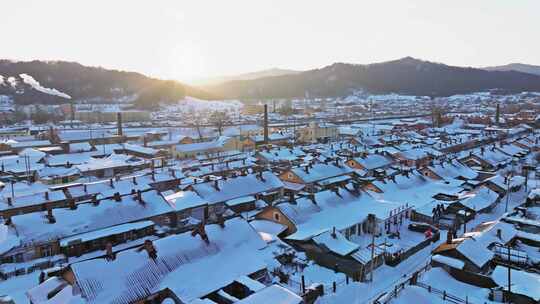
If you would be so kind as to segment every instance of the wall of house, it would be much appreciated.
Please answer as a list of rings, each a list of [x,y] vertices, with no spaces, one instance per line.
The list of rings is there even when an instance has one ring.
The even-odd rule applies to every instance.
[[[281,224],[287,227],[287,228],[284,234],[289,235],[296,232],[297,231],[296,227],[278,208],[272,207],[268,207],[255,216],[258,219],[263,219]]]
[[[279,175],[279,178],[283,181],[300,184],[305,184],[303,180],[302,180],[295,174],[291,171],[286,171]]]
[[[363,170],[365,170],[365,168],[360,164],[353,159],[349,159],[346,163],[348,166],[354,169]]]

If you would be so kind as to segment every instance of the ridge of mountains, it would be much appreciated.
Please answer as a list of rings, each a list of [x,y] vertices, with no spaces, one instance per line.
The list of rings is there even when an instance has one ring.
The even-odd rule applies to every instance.
[[[248,80],[238,80],[230,81],[217,85],[201,87],[206,91],[229,98],[288,98],[308,96],[313,97],[331,97],[344,96],[358,90],[362,90],[377,94],[396,93],[405,95],[442,96],[471,93],[480,91],[495,90],[501,93],[515,93],[525,91],[540,91],[540,75],[536,75],[512,70],[488,70],[477,68],[452,66],[417,59],[410,57],[406,57],[396,60],[371,64],[360,64],[336,63],[319,69],[315,69],[294,74]]]
[[[171,80],[164,80],[148,77],[139,73],[114,70],[97,67],[85,66],[75,62],[57,61],[22,61],[0,60],[0,95],[6,95],[12,97],[16,104],[58,104],[71,102],[70,99],[77,100],[84,100],[96,102],[113,102],[131,101],[141,108],[151,108],[162,102],[172,102],[180,99],[187,95],[203,99],[211,99],[213,96],[197,88]]]
[[[540,66],[521,64],[511,64],[503,66],[479,68],[450,66],[443,64],[406,57],[397,60],[368,64],[335,63],[321,68],[304,71],[273,69],[233,76],[221,77],[197,86],[188,85],[177,81],[152,78],[139,73],[84,66],[78,63],[62,61],[20,61],[0,60],[0,95],[6,95],[12,98],[16,104],[55,104],[68,103],[72,100],[94,102],[133,102],[137,108],[155,109],[160,103],[175,102],[187,96],[203,99],[250,99],[318,97],[335,97],[346,96],[359,90],[375,94],[397,93],[407,95],[417,95],[438,97],[492,90],[501,94],[534,91],[540,92]]]
[[[540,75],[540,66],[536,65],[532,65],[520,63],[513,63],[509,64],[500,66],[486,67],[483,69],[490,71],[515,71],[532,74],[536,75]]]

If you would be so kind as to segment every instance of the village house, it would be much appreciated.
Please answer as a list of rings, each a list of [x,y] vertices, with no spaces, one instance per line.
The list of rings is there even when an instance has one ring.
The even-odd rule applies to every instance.
[[[325,142],[329,140],[338,138],[339,134],[339,130],[337,126],[333,124],[327,123],[321,123],[311,122],[305,127],[298,130],[298,135],[297,137],[300,142],[309,143],[313,143],[321,141],[321,142]]]
[[[263,164],[271,164],[275,165],[284,164],[295,164],[302,163],[307,154],[301,149],[296,147],[295,148],[275,147],[266,147],[261,149],[256,152],[255,157]]]
[[[454,238],[449,234],[450,238],[444,243],[433,250],[434,260],[439,263],[445,264],[450,271],[450,275],[461,281],[469,283],[478,286],[489,285],[494,286],[490,279],[481,276],[487,274],[494,268],[496,256],[504,253],[500,249],[509,245],[515,239],[517,232],[513,225],[501,222],[488,222],[480,225],[472,231],[464,234],[458,238]],[[460,261],[456,263],[445,263],[445,259],[437,259],[438,256]]]
[[[283,196],[283,182],[270,171],[258,171],[260,172],[249,174],[244,174],[234,177],[229,178],[225,177],[213,180],[208,179],[204,182],[197,182],[188,186],[185,190],[189,190],[193,191],[205,201],[207,202],[208,206],[206,210],[205,219],[209,219],[216,222],[218,215],[223,215],[228,208],[228,204],[232,205],[240,202],[234,200],[244,200],[249,197],[264,200],[266,203],[271,204]],[[249,203],[249,200],[242,202]],[[238,210],[242,212],[247,210]]]
[[[418,147],[407,150],[401,152],[396,154],[397,161],[404,165],[408,167],[414,167],[419,168],[423,166],[427,165],[433,160],[443,155],[442,153],[432,148],[428,147]]]
[[[380,154],[365,154],[358,157],[351,158],[346,161],[346,164],[350,167],[354,169],[356,173],[360,176],[379,176],[384,175],[384,170],[390,167],[394,163],[393,159],[387,156]]]
[[[153,232],[153,225],[176,227],[177,223],[176,214],[174,210],[158,192],[153,190],[143,192],[139,191],[122,196],[117,193],[113,198],[101,199],[94,199],[90,202],[79,204],[74,204],[67,208],[49,208],[44,211],[12,216],[9,223],[9,228],[19,237],[20,245],[4,253],[1,257],[2,263],[11,263],[20,262],[63,254],[70,256],[103,249],[106,242],[121,243],[139,236],[146,235]],[[139,221],[152,221],[148,223],[128,225]]]
[[[397,204],[375,201],[369,194],[358,192],[351,185],[333,190],[327,190],[299,197],[290,197],[289,200],[266,208],[256,215],[256,218],[276,222],[288,228],[281,234],[285,240],[305,250],[309,257],[331,269],[335,269],[336,264],[340,264],[339,270],[359,280],[363,277],[366,268],[371,262],[368,253],[369,249],[363,248],[351,241],[366,234],[377,234],[384,229],[384,222],[392,210],[398,207]],[[383,257],[379,257],[373,263],[380,265]]]
[[[283,181],[288,183],[291,189],[295,189],[294,185],[301,185],[304,190],[310,192],[315,192],[320,188],[327,188],[346,183],[352,179],[353,169],[345,165],[338,158],[334,161],[325,163],[311,163],[303,165],[299,167],[294,167],[281,173],[278,177]]]
[[[145,300],[171,298],[177,299],[176,303],[189,303],[201,299],[205,299],[222,302],[233,297],[240,300],[253,294],[264,287],[260,282],[265,280],[267,272],[264,253],[260,250],[267,245],[247,222],[239,218],[233,218],[220,224],[202,225],[194,231],[171,235],[154,241],[149,241],[140,247],[118,252],[109,252],[105,257],[72,263],[61,276],[72,286],[80,286],[82,298],[99,302],[120,299],[134,303],[141,303]],[[139,278],[133,284],[120,284],[135,274]],[[94,282],[109,288],[95,289],[89,282]],[[140,265],[136,268],[124,266],[128,265]]]

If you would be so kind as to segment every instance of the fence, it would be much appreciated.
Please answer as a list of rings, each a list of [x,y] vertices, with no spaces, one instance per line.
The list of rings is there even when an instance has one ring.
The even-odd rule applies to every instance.
[[[468,296],[464,299],[449,293],[444,290],[440,290],[429,285],[417,281],[419,276],[431,269],[431,265],[429,264],[417,271],[407,278],[395,285],[394,284],[394,289],[381,295],[374,301],[371,303],[376,304],[388,304],[392,299],[397,297],[401,291],[405,289],[407,285],[411,285],[420,287],[425,288],[428,292],[436,294],[440,296],[445,301],[456,304],[473,304],[473,302],[469,301]]]
[[[417,281],[416,286],[418,286],[424,288],[428,290],[428,292],[440,295],[442,299],[451,303],[460,304],[471,304],[473,303],[468,300],[468,296],[464,299],[462,299],[443,290],[442,291],[431,286]]]

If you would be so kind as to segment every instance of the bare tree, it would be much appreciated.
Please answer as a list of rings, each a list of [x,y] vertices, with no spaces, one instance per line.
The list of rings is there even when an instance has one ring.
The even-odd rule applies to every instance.
[[[199,114],[193,113],[193,120],[192,125],[196,130],[200,139],[202,139],[202,118]]]
[[[215,127],[218,132],[219,136],[222,136],[222,133],[225,125],[230,122],[230,119],[228,113],[224,111],[215,111],[210,115],[209,120],[209,122]]]

